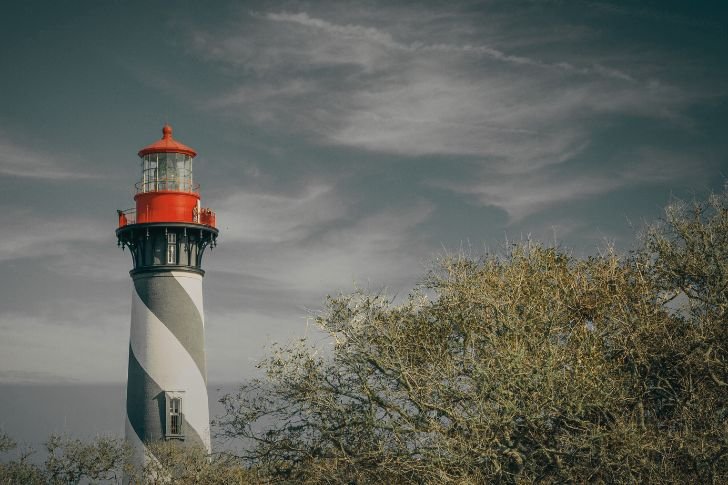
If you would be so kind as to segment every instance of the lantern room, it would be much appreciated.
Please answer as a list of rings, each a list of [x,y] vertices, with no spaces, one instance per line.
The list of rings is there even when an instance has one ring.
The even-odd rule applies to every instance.
[[[141,179],[137,185],[137,191],[142,193],[160,191],[171,191],[194,192],[195,188],[193,184],[192,160],[196,156],[196,152],[191,148],[173,139],[171,126],[166,123],[162,130],[163,134],[162,139],[140,150],[138,154],[141,159]]]
[[[142,174],[141,179],[137,185],[140,192],[147,192],[164,190],[183,191],[189,192],[193,189],[192,166],[192,157],[186,154],[178,153],[150,153],[143,156],[141,164]]]
[[[162,130],[162,138],[139,151],[141,173],[139,180],[136,184],[135,209],[120,212],[118,225],[167,222],[180,222],[215,226],[215,212],[200,207],[199,185],[194,183],[193,174],[193,159],[197,154],[195,150],[175,140],[172,135],[173,131],[171,125],[165,124]]]

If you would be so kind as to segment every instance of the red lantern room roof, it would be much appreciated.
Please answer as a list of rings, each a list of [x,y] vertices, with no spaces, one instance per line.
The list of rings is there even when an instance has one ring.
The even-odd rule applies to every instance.
[[[195,157],[197,154],[195,150],[173,139],[172,134],[172,128],[169,124],[165,124],[162,130],[163,136],[161,139],[140,150],[137,154],[141,157],[148,154],[155,153],[180,153]]]

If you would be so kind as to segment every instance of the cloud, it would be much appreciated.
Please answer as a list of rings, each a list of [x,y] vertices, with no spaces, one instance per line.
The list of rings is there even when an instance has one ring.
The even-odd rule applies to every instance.
[[[415,241],[413,231],[418,225],[427,220],[432,212],[432,205],[422,202],[362,217],[352,225],[334,228],[324,234],[316,244],[283,256],[283,265],[289,269],[286,275],[286,282],[300,288],[315,288],[328,293],[357,284],[382,285],[386,283],[398,285],[420,275],[422,250]]]
[[[498,163],[504,170],[529,169],[561,161],[565,153],[573,151],[585,142],[586,134],[581,126],[548,124],[565,117],[570,94],[549,97],[541,90],[528,92],[522,81],[485,78],[476,82],[472,79],[461,79],[451,73],[427,70],[407,74],[407,79],[400,83],[378,86],[375,91],[360,91],[351,95],[351,109],[343,118],[340,124],[325,135],[328,142],[409,156],[436,155],[459,155],[490,158],[491,163]],[[519,97],[524,105],[512,105],[512,100]]]
[[[361,49],[362,44],[370,44],[370,48],[377,45],[389,49],[411,53],[434,52],[479,55],[486,56],[499,61],[513,64],[560,70],[587,75],[594,74],[625,81],[635,81],[633,76],[618,69],[597,64],[590,66],[580,67],[568,62],[547,63],[530,57],[508,54],[491,46],[466,44],[462,45],[443,43],[430,44],[418,41],[407,44],[395,41],[392,35],[377,28],[351,24],[339,25],[322,19],[309,16],[306,12],[292,13],[266,13],[265,18],[272,21],[292,23],[318,30],[339,41],[339,49],[322,49],[322,52],[329,53],[328,58],[317,55],[312,57],[311,61],[323,63],[351,63],[357,61],[365,66],[369,63],[361,62],[362,57],[351,56],[352,52],[341,46],[343,40],[343,45],[356,46]]]
[[[263,242],[268,243],[293,242],[308,238],[314,233],[321,230],[323,226],[342,218],[346,209],[343,201],[336,196],[330,186],[322,185],[309,185],[297,196],[260,192],[242,191],[229,196],[216,203],[216,211],[218,219],[224,226],[225,241]]]
[[[68,161],[51,154],[40,151],[30,146],[20,144],[0,134],[0,175],[28,178],[53,180],[84,179],[96,178],[96,176],[87,172],[74,169]]]
[[[643,80],[619,66],[619,59],[611,52],[594,52],[589,62],[581,64],[568,59],[542,60],[528,52],[538,46],[521,46],[519,54],[512,54],[482,42],[465,41],[456,26],[462,18],[452,19],[453,35],[443,37],[441,26],[433,33],[421,28],[416,39],[401,40],[384,26],[399,24],[366,17],[371,25],[320,18],[305,12],[282,12],[254,13],[243,29],[196,32],[194,44],[199,54],[226,65],[257,72],[231,91],[208,100],[209,109],[225,109],[278,130],[306,133],[325,143],[405,156],[451,155],[484,158],[509,173],[529,171],[572,158],[588,145],[594,132],[586,121],[617,114],[674,120],[693,96],[663,81]],[[483,33],[499,28],[484,17]],[[399,16],[400,24],[409,21]]]
[[[433,209],[430,203],[418,201],[372,213],[358,214],[344,202],[344,198],[331,187],[311,183],[296,197],[259,193],[241,193],[225,198],[218,218],[227,229],[223,230],[218,254],[227,259],[226,271],[236,273],[242,277],[253,277],[261,288],[267,287],[274,293],[289,291],[297,292],[307,303],[337,289],[372,280],[378,284],[391,281],[400,282],[418,272],[418,245],[412,241],[413,232],[417,226],[427,220]],[[243,255],[237,259],[232,253]]]
[[[265,18],[272,21],[292,23],[316,29],[324,32],[335,37],[351,39],[355,41],[362,41],[380,45],[391,48],[402,49],[409,49],[405,45],[394,41],[392,35],[373,27],[369,27],[351,24],[341,25],[335,24],[322,19],[310,17],[306,12],[292,13],[283,12],[279,13],[272,13],[266,13]]]
[[[564,178],[556,177],[545,180],[540,176],[529,176],[514,178],[496,178],[487,183],[441,185],[462,194],[472,195],[480,205],[487,205],[499,207],[507,212],[511,222],[516,222],[530,215],[563,202],[581,199],[605,193],[625,185],[625,180],[619,178],[587,176],[580,175]]]
[[[447,189],[457,193],[472,196],[479,205],[500,207],[509,215],[510,223],[518,222],[528,216],[567,202],[586,199],[620,189],[655,184],[665,184],[675,180],[690,180],[702,182],[707,178],[710,162],[652,148],[642,147],[630,153],[620,154],[627,160],[627,165],[621,168],[615,167],[615,163],[610,163],[606,169],[594,170],[588,173],[554,169],[513,177],[495,173],[480,177],[473,181],[429,181],[428,185]]]
[[[16,208],[8,208],[0,213],[0,223],[4,228],[3,237],[0,241],[0,261],[29,258],[38,258],[65,254],[75,246],[89,243],[114,241],[108,237],[109,223],[72,216],[61,219],[54,219],[42,216],[30,210],[24,210]]]
[[[639,119],[656,125],[692,127],[686,109],[716,93],[687,88],[663,75],[671,53],[607,43],[595,29],[562,19],[548,29],[534,17],[541,10],[522,7],[522,19],[510,11],[507,17],[487,9],[483,12],[385,7],[377,10],[273,11],[249,14],[214,31],[195,31],[195,53],[239,75],[236,87],[207,100],[208,109],[228,113],[280,133],[304,135],[314,143],[390,155],[393,161],[422,157],[448,157],[449,163],[480,164],[480,171],[452,169],[462,180],[434,182],[471,197],[480,204],[502,207],[514,221],[560,203],[592,197],[650,180],[601,174],[595,166],[584,165],[565,175],[554,168],[579,159],[616,119]],[[676,171],[658,174],[663,179]],[[280,213],[292,209],[281,204]]]

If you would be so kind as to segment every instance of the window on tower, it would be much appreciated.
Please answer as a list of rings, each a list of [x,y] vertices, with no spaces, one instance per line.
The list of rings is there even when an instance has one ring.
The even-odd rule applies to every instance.
[[[181,398],[171,398],[170,401],[170,432],[169,434],[173,435],[177,435],[181,434]]]
[[[177,264],[177,254],[176,233],[167,233],[167,264]]]
[[[166,424],[165,435],[167,439],[184,439],[184,427],[183,429],[184,417],[182,403],[183,399],[182,399],[184,391],[170,391],[165,392],[166,410]]]

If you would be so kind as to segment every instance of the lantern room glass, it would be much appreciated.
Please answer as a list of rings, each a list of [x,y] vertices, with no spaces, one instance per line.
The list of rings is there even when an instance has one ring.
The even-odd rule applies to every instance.
[[[163,190],[193,192],[192,158],[188,155],[180,153],[152,153],[143,156],[141,160],[142,177],[139,186],[139,192],[165,191]]]

